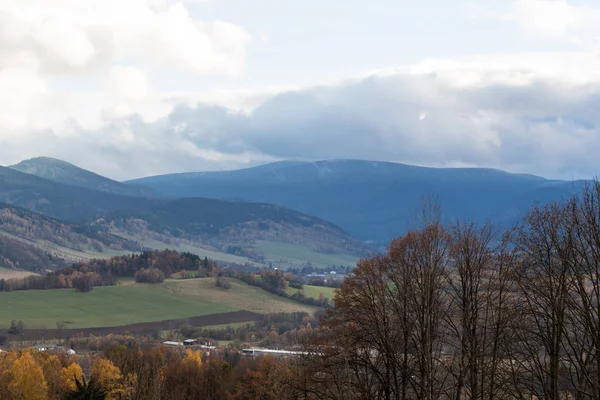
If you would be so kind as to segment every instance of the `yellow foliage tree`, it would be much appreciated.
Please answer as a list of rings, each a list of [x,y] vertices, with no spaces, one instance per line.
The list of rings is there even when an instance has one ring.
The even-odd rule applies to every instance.
[[[122,398],[125,394],[125,388],[122,382],[123,378],[120,369],[111,362],[110,360],[102,358],[97,358],[92,365],[92,375],[103,389],[107,392],[106,400],[114,400]]]
[[[12,374],[13,378],[9,386],[9,390],[14,398],[22,400],[45,400],[47,397],[47,384],[42,369],[37,363],[33,357],[29,352],[24,352],[14,363],[12,367]]]
[[[83,376],[83,372],[81,368],[77,363],[73,362],[67,368],[63,367],[60,372],[60,377],[62,389],[65,393],[76,390],[76,380],[82,381]]]
[[[18,358],[17,352],[11,351],[9,352],[4,352],[0,354],[0,399],[7,399],[11,398],[11,394],[9,389],[9,385],[12,380],[12,367],[14,363]]]
[[[183,360],[183,364],[188,367],[194,367],[192,366],[200,367],[202,364],[202,356],[201,352],[197,351],[193,351],[192,349],[186,349],[186,354]]]

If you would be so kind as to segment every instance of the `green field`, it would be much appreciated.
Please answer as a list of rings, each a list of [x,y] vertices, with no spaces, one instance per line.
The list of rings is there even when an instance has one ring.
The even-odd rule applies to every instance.
[[[309,261],[315,268],[326,268],[333,265],[338,266],[355,266],[359,258],[345,254],[329,254],[317,252],[306,246],[281,242],[265,241],[257,241],[253,248],[264,254],[267,263],[272,263],[274,267],[276,266],[288,268],[291,267],[304,267]]]
[[[186,280],[169,280],[160,285],[138,284],[130,280],[116,286],[108,287],[96,287],[91,293],[78,293],[72,289],[48,290],[34,290],[0,293],[0,327],[7,328],[11,320],[23,320],[27,329],[56,328],[56,321],[68,321],[66,328],[105,327],[192,317],[232,311],[245,310],[263,313],[282,311],[301,311],[314,312],[316,308],[306,306],[277,296],[255,287],[249,286],[237,280],[231,280],[231,289],[225,290],[218,288],[214,285],[214,278],[203,278]]]
[[[328,287],[317,286],[309,285],[303,285],[304,296],[312,298],[318,299],[321,293],[331,301],[335,294],[336,289]],[[288,287],[287,292],[291,295],[297,292],[299,290],[294,288]]]
[[[258,287],[249,285],[236,279],[229,279],[231,288],[226,290],[215,287],[214,278],[197,278],[199,279],[177,280],[169,280],[165,281],[165,286],[172,292],[187,298],[191,298],[206,302],[214,302],[218,304],[226,304],[232,307],[236,310],[245,310],[260,313],[293,312],[296,311],[304,311],[310,313],[314,313],[318,308],[301,304],[292,300],[287,299],[268,292]]]

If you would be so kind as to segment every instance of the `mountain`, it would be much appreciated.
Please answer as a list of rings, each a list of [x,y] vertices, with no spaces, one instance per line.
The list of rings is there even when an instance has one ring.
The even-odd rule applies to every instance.
[[[136,210],[148,208],[157,200],[114,194],[76,186],[59,183],[33,175],[25,173],[6,167],[0,167],[0,202],[6,203],[28,209],[46,215],[67,221],[81,223],[100,216],[108,212],[119,210],[130,209]]]
[[[81,168],[64,161],[47,157],[36,157],[8,167],[14,170],[44,178],[58,183],[81,187],[114,194],[141,197],[154,197],[159,196],[157,192],[142,186],[129,185],[118,182]]]
[[[259,263],[274,262],[289,266],[295,266],[313,262],[325,267],[329,265],[351,265],[368,251],[366,246],[333,224],[320,219],[278,206],[197,198],[176,200],[126,196],[60,183],[5,167],[0,167],[0,201],[64,221],[69,224],[92,228],[96,231],[109,233],[152,249],[174,248],[192,252],[218,260],[240,263],[253,262]],[[284,257],[289,249],[297,255],[292,260]],[[57,228],[53,230],[55,237],[63,236],[64,232]]]
[[[110,256],[124,252],[140,251],[142,247],[137,243],[89,226],[82,226],[68,223],[23,209],[5,204],[0,204],[0,266],[7,268],[18,268],[36,271],[55,268],[63,266],[70,262],[97,257]]]
[[[489,220],[505,227],[518,220],[535,200],[543,203],[569,196],[582,182],[554,181],[531,175],[509,173],[501,170],[480,168],[427,168],[395,163],[357,160],[325,160],[316,162],[281,162],[253,168],[233,171],[172,174],[138,179],[126,183],[145,185],[170,196],[181,197],[199,196],[217,198],[233,198],[248,201],[277,204],[328,220],[361,239],[383,245],[392,238],[406,232],[413,224],[413,213],[423,195],[437,195],[447,219],[471,218],[477,221]]]

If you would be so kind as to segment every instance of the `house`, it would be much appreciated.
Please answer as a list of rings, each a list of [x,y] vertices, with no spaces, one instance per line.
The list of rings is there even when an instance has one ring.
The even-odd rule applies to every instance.
[[[43,352],[47,351],[51,351],[55,350],[56,346],[53,344],[39,344],[34,346],[38,351]]]
[[[166,341],[161,343],[164,345],[173,346],[180,346],[184,345],[180,342],[170,341]]]

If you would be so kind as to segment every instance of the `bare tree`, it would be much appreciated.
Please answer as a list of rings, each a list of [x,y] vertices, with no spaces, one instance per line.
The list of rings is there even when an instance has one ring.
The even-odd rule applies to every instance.
[[[518,305],[524,318],[515,328],[519,335],[512,355],[519,364],[515,372],[515,380],[518,386],[523,387],[527,393],[547,399],[558,400],[566,387],[561,369],[565,355],[567,306],[569,297],[570,269],[570,258],[572,254],[572,232],[569,224],[565,224],[565,208],[559,204],[552,204],[542,207],[535,206],[528,213],[523,224],[515,232],[515,245],[522,255],[521,264],[517,269],[515,278],[519,289]]]

